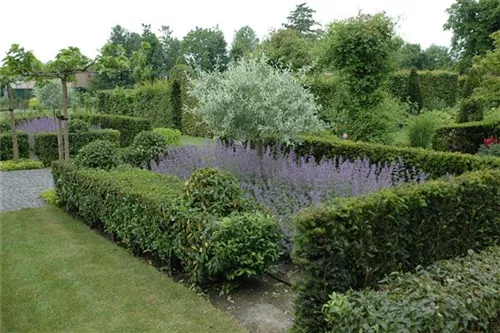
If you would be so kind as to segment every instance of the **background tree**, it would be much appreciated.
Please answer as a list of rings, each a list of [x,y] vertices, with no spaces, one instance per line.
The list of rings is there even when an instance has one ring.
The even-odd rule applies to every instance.
[[[420,80],[416,69],[412,68],[409,76],[408,87],[408,94],[412,109],[414,114],[418,114],[423,108],[423,97],[420,84]]]
[[[145,55],[146,61],[151,70],[150,75],[152,80],[166,77],[170,68],[166,68],[166,61],[162,43],[156,35],[156,34],[152,32],[150,24],[142,24],[143,30],[141,37],[140,49],[134,52],[141,52]],[[148,47],[144,48],[145,43],[147,43]]]
[[[0,90],[4,87],[6,87],[7,92],[9,115],[11,134],[13,149],[13,160],[17,163],[19,160],[19,149],[16,130],[14,107],[14,92],[11,86],[12,83],[21,80],[29,80],[31,74],[41,69],[41,64],[31,51],[27,51],[17,44],[13,44],[9,50],[6,56],[3,60],[3,64],[0,68]]]
[[[271,33],[271,37],[263,42],[261,48],[264,53],[272,65],[279,65],[282,67],[289,67],[295,70],[312,65],[312,58],[311,54],[312,42],[303,37],[298,31],[291,29],[283,29]]]
[[[314,30],[313,27],[319,24],[314,20],[313,16],[316,11],[311,8],[306,3],[302,3],[297,5],[295,9],[290,14],[287,18],[287,22],[282,25],[286,29],[292,29],[297,31],[304,36],[314,37],[318,34],[319,30]]]
[[[423,70],[426,64],[426,57],[423,52],[421,48],[420,44],[404,43],[401,47],[398,54],[399,60],[399,67],[403,69],[407,69],[416,68],[416,69]]]
[[[141,42],[141,48],[133,53],[130,62],[132,73],[133,78],[136,83],[140,83],[148,81],[152,81],[154,78],[153,71],[153,67],[148,61],[148,56],[151,46],[146,42]]]
[[[259,42],[256,32],[252,28],[248,26],[244,26],[234,33],[235,35],[231,45],[230,56],[232,60],[238,60],[244,56],[254,51]]]
[[[159,39],[161,43],[163,52],[164,64],[163,68],[167,73],[175,66],[177,59],[181,54],[181,42],[176,38],[172,36],[173,32],[168,26],[161,26]]]
[[[190,94],[198,100],[197,106],[187,111],[199,117],[212,131],[217,136],[243,141],[250,140],[259,143],[268,138],[274,138],[289,142],[300,133],[321,129],[322,125],[317,117],[318,108],[315,102],[315,97],[301,85],[290,70],[281,70],[269,65],[264,57],[245,59],[231,64],[226,72],[200,72],[198,77],[193,80]]]
[[[208,71],[212,71],[216,69],[221,70],[225,69],[229,60],[227,52],[227,44],[221,30],[218,27],[206,29],[197,27],[189,32],[184,38],[181,43],[181,51],[184,56],[189,58],[192,66],[199,67],[203,70]]]
[[[62,114],[61,128],[64,150],[60,141],[59,144],[59,149],[60,159],[69,159],[69,151],[68,118],[68,82],[74,81],[76,73],[84,72],[93,64],[90,59],[82,54],[79,48],[73,46],[60,50],[56,56],[54,61],[50,62],[47,66],[47,70],[45,74],[49,77],[55,77],[60,79],[62,87],[62,104],[61,108]]]
[[[444,28],[453,32],[452,43],[452,50],[455,57],[459,59],[459,68],[462,72],[471,65],[474,56],[483,54],[488,51],[493,49],[494,46],[493,39],[489,36],[496,31],[500,30],[500,1],[496,0],[458,0],[446,10],[449,15],[448,21],[444,26]]]
[[[446,69],[450,69],[453,67],[454,63],[453,59],[447,47],[443,46],[439,46],[437,45],[433,44],[423,51],[425,58],[425,64],[423,69],[430,70]]]
[[[486,106],[492,108],[496,108],[500,107],[500,31],[498,31],[490,35],[494,41],[495,48],[491,51],[487,51],[483,56],[478,56],[473,59],[473,66],[472,70],[477,73],[480,78],[477,88],[473,90],[473,96],[476,100],[480,100]]]

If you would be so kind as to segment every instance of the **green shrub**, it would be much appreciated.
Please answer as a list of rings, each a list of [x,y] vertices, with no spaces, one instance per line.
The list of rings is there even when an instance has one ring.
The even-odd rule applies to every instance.
[[[480,101],[476,99],[463,99],[460,106],[459,115],[457,121],[459,123],[463,123],[475,121],[479,121],[483,120],[484,116],[484,109]]]
[[[89,123],[81,119],[75,118],[68,122],[68,127],[69,133],[75,133],[88,132],[89,130]]]
[[[116,145],[112,142],[104,140],[96,140],[86,145],[80,149],[75,159],[75,165],[86,168],[94,168],[98,169],[109,170],[119,165],[120,163],[120,157],[119,157]]]
[[[477,153],[484,139],[491,136],[500,137],[500,120],[492,120],[494,121],[472,122],[455,125],[449,125],[438,129],[433,139],[432,145],[434,149],[444,151],[453,151],[473,154]]]
[[[58,196],[56,191],[54,190],[56,189],[48,189],[41,192],[40,196],[48,205],[52,206],[59,207],[61,203]]]
[[[408,83],[408,91],[409,101],[412,105],[413,113],[418,114],[422,110],[423,106],[423,98],[420,83],[419,77],[416,69],[412,69],[409,76]]]
[[[150,169],[152,161],[159,163],[161,159],[167,151],[168,146],[163,135],[157,132],[149,131],[143,131],[136,136],[130,147],[126,148],[124,155],[124,162],[131,164],[138,167],[145,167]]]
[[[18,163],[14,162],[13,160],[1,161],[0,164],[0,170],[3,171],[27,170],[32,169],[39,169],[44,167],[43,163],[39,161],[28,159],[20,159]]]
[[[387,274],[396,271],[408,271],[420,265],[429,265],[438,260],[447,259],[466,254],[470,250],[481,250],[498,243],[500,239],[500,169],[466,174],[447,181],[435,181],[380,191],[362,197],[336,200],[324,203],[300,213],[295,219],[296,233],[293,256],[304,277],[298,288],[299,292],[296,302],[296,314],[295,323],[297,332],[326,332],[325,322],[321,314],[321,308],[331,293],[373,286]]]
[[[437,124],[435,117],[431,114],[422,114],[413,119],[413,120],[408,128],[408,137],[411,148],[412,147],[428,148],[431,146],[432,138],[435,132]]]
[[[106,114],[123,115],[131,116],[134,115],[135,97],[136,91],[132,89],[117,88],[113,90],[99,91],[97,94],[97,103],[96,107],[98,112]]]
[[[475,89],[480,85],[481,81],[481,75],[478,70],[477,70],[473,68],[469,71],[468,75],[465,80],[464,83],[462,90],[462,98],[467,99],[469,99],[473,94]]]
[[[172,121],[174,128],[178,129],[182,129],[182,111],[183,107],[182,102],[182,96],[181,83],[175,79],[172,83],[170,98],[170,102],[172,106]]]
[[[373,163],[383,163],[402,160],[409,169],[413,168],[424,171],[433,179],[449,175],[458,175],[470,171],[481,170],[493,168],[500,168],[500,160],[495,158],[490,158],[467,155],[456,153],[448,153],[416,148],[403,148],[391,146],[326,138],[311,136],[303,136],[301,141],[296,143],[293,149],[298,156],[307,156],[312,154],[318,162],[322,158],[331,159],[342,157],[353,160],[357,158],[367,158]]]
[[[103,129],[114,129],[120,131],[120,147],[126,147],[130,145],[137,134],[143,131],[151,130],[151,123],[148,119],[117,115],[99,114],[81,114],[72,116],[72,122],[76,119],[81,119],[89,123],[93,126]]]
[[[419,268],[415,273],[393,273],[383,282],[378,291],[349,291],[345,294],[333,293],[323,309],[329,332],[415,332],[444,332],[442,333],[496,331],[494,325],[499,323],[498,319],[500,304],[500,248],[495,247],[478,254],[472,254],[467,257],[438,262],[425,269]]]
[[[0,161],[9,160],[13,159],[13,154],[12,139],[10,131],[10,125],[4,133],[3,129],[0,135]],[[19,149],[19,158],[29,158],[30,153],[29,152],[29,136],[26,132],[17,131],[17,137]]]
[[[154,127],[153,132],[158,133],[164,137],[166,145],[170,145],[179,146],[182,133],[178,130],[177,129],[163,128],[155,128]]]
[[[191,176],[186,183],[186,196],[191,206],[201,210],[206,211],[213,215],[226,216],[232,212],[238,210],[243,200],[243,193],[236,178],[228,173],[214,168],[206,168],[195,171]]]
[[[173,176],[159,174],[135,168],[121,166],[110,171],[78,168],[70,163],[55,162],[52,168],[56,190],[62,205],[69,212],[78,216],[86,223],[93,227],[103,229],[128,249],[138,254],[145,253],[152,257],[160,260],[168,269],[176,259],[180,259],[182,265],[192,282],[200,283],[222,278],[234,279],[240,276],[250,276],[263,272],[271,262],[276,259],[280,249],[278,227],[275,220],[263,214],[251,215],[232,215],[227,219],[221,220],[217,217],[193,207],[183,198],[184,188],[183,181]]]
[[[488,147],[484,145],[481,146],[478,152],[478,155],[485,156],[489,156],[500,157],[500,144],[498,143],[496,144],[491,145]]]
[[[110,141],[118,145],[120,133],[119,131],[108,129],[110,130],[93,130],[81,133],[69,133],[70,156],[75,156],[81,148],[96,140],[105,140]],[[57,133],[38,133],[34,135],[35,145],[35,154],[44,164],[46,166],[50,165],[52,161],[58,160],[58,150]]]

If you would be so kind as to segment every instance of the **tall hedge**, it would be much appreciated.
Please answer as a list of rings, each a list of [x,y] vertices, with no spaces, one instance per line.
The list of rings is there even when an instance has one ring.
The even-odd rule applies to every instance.
[[[441,152],[416,148],[403,148],[378,144],[359,142],[343,141],[326,137],[304,136],[293,148],[299,156],[307,156],[311,153],[318,160],[323,158],[330,159],[341,157],[352,159],[367,157],[372,163],[382,163],[402,160],[408,168],[413,168],[424,171],[433,179],[449,175],[459,175],[465,172],[495,168],[500,168],[500,159],[491,157],[482,157],[457,153]]]
[[[409,100],[412,104],[413,109],[415,114],[418,114],[422,110],[423,106],[423,99],[420,81],[420,79],[416,69],[412,69],[410,72],[408,84],[408,92]]]
[[[13,152],[12,139],[10,131],[2,132],[0,135],[0,160],[9,160],[13,158]],[[17,131],[17,135],[19,150],[19,158],[29,158],[30,154],[29,149],[29,135],[25,132]]]
[[[119,145],[120,139],[120,132],[116,130],[107,129],[105,130],[92,130],[87,132],[69,133],[70,156],[73,157],[77,154],[79,150],[89,143],[95,140],[107,140]],[[48,167],[52,162],[58,159],[58,150],[57,133],[39,133],[34,135],[35,145],[35,155]]]
[[[300,213],[295,219],[297,234],[294,240],[293,257],[303,275],[295,305],[295,332],[326,332],[326,323],[321,313],[322,308],[331,293],[373,286],[387,274],[396,271],[408,271],[420,265],[429,265],[438,260],[447,259],[466,254],[470,250],[481,250],[500,242],[500,169],[471,173],[454,178],[448,181],[442,180],[384,190],[361,197],[336,200],[324,203]]]
[[[432,145],[434,149],[442,151],[449,151],[467,153],[473,154],[477,153],[485,138],[493,136],[500,139],[500,120],[494,121],[471,122],[446,126],[438,129],[433,138]]]
[[[120,147],[126,147],[130,145],[137,134],[143,131],[148,131],[152,129],[151,122],[149,119],[118,115],[98,114],[83,114],[79,115],[73,115],[71,119],[82,119],[90,123],[91,125],[100,127],[102,129],[114,129],[120,131]]]

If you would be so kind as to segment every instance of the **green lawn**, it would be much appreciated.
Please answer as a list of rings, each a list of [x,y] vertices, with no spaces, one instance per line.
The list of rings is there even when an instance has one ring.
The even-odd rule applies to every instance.
[[[227,315],[214,308],[209,302],[144,262],[134,257],[123,249],[90,230],[82,223],[72,218],[59,209],[49,207],[0,214],[1,226],[1,333],[19,333],[28,332],[45,333],[70,332],[74,333],[91,332],[132,332],[181,332],[185,333],[208,332],[244,332]]]
[[[188,145],[201,146],[205,145],[205,144],[207,140],[211,143],[215,142],[214,141],[213,139],[206,139],[206,138],[190,136],[186,135],[182,135],[181,138],[181,145]]]

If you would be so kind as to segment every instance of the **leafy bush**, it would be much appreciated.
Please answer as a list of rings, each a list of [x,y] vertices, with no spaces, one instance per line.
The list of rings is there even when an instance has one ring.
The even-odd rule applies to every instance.
[[[141,131],[134,139],[131,146],[127,148],[124,157],[124,161],[138,167],[143,167],[150,168],[152,161],[159,163],[161,158],[164,156],[168,147],[165,139],[163,135],[157,132],[149,131]]]
[[[423,106],[423,98],[420,83],[419,77],[416,69],[411,69],[408,82],[408,91],[409,101],[412,105],[413,113],[418,114],[422,110]]]
[[[155,128],[154,127],[153,132],[158,133],[163,136],[165,140],[165,144],[168,145],[179,146],[182,133],[178,130],[177,129],[163,128]]]
[[[186,188],[186,196],[189,201],[191,206],[208,212],[214,215],[228,216],[233,211],[238,210],[243,193],[240,187],[237,179],[228,173],[214,168],[208,168],[204,169],[200,169],[194,172],[185,184]]]
[[[173,176],[166,176],[135,168],[119,167],[110,171],[77,168],[70,163],[55,162],[53,168],[54,182],[63,207],[68,211],[77,215],[90,226],[103,229],[127,248],[136,253],[146,253],[162,262],[166,268],[171,268],[176,259],[180,259],[181,263],[192,282],[201,283],[216,279],[234,279],[240,276],[252,276],[265,270],[268,265],[279,256],[279,234],[275,220],[259,213],[254,218],[247,215],[230,215],[229,220],[218,221],[218,217],[191,207],[183,197],[184,190],[183,181]]]
[[[56,191],[54,190],[56,189],[48,189],[41,192],[40,196],[47,204],[52,206],[59,207],[61,203],[58,196]]]
[[[360,198],[338,199],[304,211],[296,217],[297,235],[294,239],[294,258],[305,278],[298,287],[299,292],[296,302],[296,327],[298,332],[326,332],[325,322],[320,310],[331,292],[343,292],[351,288],[356,289],[373,286],[387,274],[396,271],[408,271],[420,265],[428,265],[438,260],[447,259],[466,254],[469,249],[480,250],[498,243],[500,232],[500,169],[466,174],[447,181],[434,181],[406,187],[398,187],[373,193]]]
[[[500,157],[500,141],[493,136],[490,137],[485,139],[484,140],[484,145],[482,145],[478,153],[478,155],[492,156]]]
[[[75,159],[75,164],[80,167],[89,168],[94,168],[106,170],[109,170],[119,165],[120,163],[120,158],[118,154],[116,145],[112,142],[104,140],[96,140],[86,145],[80,149]]]
[[[119,140],[120,132],[113,130],[91,130],[87,132],[75,133],[69,133],[70,156],[75,156],[79,150],[91,142],[97,140],[104,140],[119,144]],[[51,162],[58,159],[58,150],[57,133],[38,133],[34,135],[35,145],[35,155],[47,166],[51,164]]]
[[[444,151],[454,151],[473,154],[477,153],[483,141],[483,139],[491,136],[500,137],[500,120],[492,120],[494,121],[472,122],[445,126],[437,130],[432,143],[434,149]]]
[[[431,114],[421,114],[413,120],[408,128],[408,135],[411,148],[412,147],[428,148],[431,146],[432,138],[436,130],[437,124],[435,117]]]
[[[39,169],[44,167],[43,163],[39,161],[28,159],[20,159],[17,163],[12,160],[1,161],[0,164],[0,170],[3,171],[26,170],[33,169]]]
[[[457,121],[459,123],[463,123],[475,121],[481,121],[484,117],[484,110],[482,105],[480,101],[476,99],[463,99],[460,106],[459,115]]]
[[[438,262],[425,269],[419,268],[413,273],[392,273],[376,291],[349,291],[345,294],[333,293],[323,309],[329,332],[364,332],[368,333],[383,332],[441,332],[445,333],[493,331],[500,305],[500,248],[495,247],[478,254],[472,254],[463,258],[459,258]]]
[[[126,147],[130,145],[137,134],[143,131],[151,130],[151,123],[148,119],[117,115],[99,114],[81,114],[77,115],[73,115],[71,120],[82,119],[94,126],[103,129],[114,129],[120,131],[120,147]]]
[[[9,129],[8,131],[0,133],[0,160],[2,161],[7,160],[11,160],[13,157],[13,152],[12,139],[11,134]],[[29,152],[29,137],[27,133],[21,131],[17,131],[17,137],[19,149],[19,158],[29,158],[30,153]]]
[[[77,133],[88,132],[89,130],[89,123],[81,119],[75,118],[77,119],[72,119],[72,120],[68,122],[68,127],[69,133]]]

